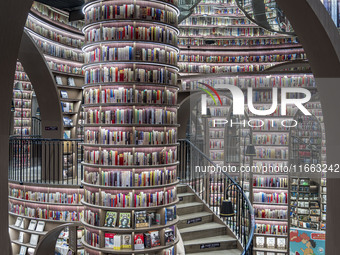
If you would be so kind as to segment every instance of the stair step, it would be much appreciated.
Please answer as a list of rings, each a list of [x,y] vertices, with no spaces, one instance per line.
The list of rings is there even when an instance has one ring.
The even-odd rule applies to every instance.
[[[222,251],[211,251],[207,252],[191,253],[185,253],[188,255],[239,255],[243,252],[237,249],[231,249],[226,251],[224,250],[225,251],[220,250]]]
[[[236,249],[237,247],[237,240],[234,238],[230,236],[226,235],[221,235],[223,236],[214,236],[196,239],[194,240],[184,241],[184,245],[186,253],[187,254],[201,252],[206,252],[210,254],[210,251],[214,251],[223,250],[227,254],[228,254],[225,250],[228,249]],[[213,246],[204,248],[204,245],[210,245],[209,244]]]
[[[179,185],[177,185],[177,194],[184,193],[187,191],[187,187],[189,186],[181,184]]]
[[[181,204],[190,202],[194,202],[195,200],[195,194],[193,193],[180,193],[182,194],[177,194],[177,198],[178,197],[180,201],[179,203]]]
[[[199,212],[203,210],[203,203],[197,202],[192,202],[188,203],[179,204],[176,206],[177,210],[177,214],[180,215],[191,213]]]
[[[213,214],[209,212],[203,211],[202,212],[192,213],[186,214],[179,216],[179,221],[177,225],[178,228],[180,229],[197,225],[205,223],[210,222],[213,220]]]
[[[204,238],[208,236],[221,236],[226,234],[226,225],[215,222],[209,222],[211,223],[206,223],[194,226],[187,227],[180,230],[180,231],[183,241],[186,241],[191,240]]]

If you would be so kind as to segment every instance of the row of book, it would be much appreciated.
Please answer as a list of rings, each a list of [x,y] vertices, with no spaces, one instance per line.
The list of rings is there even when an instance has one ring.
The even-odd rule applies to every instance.
[[[85,171],[84,176],[84,181],[91,184],[106,186],[121,187],[144,187],[169,184],[175,182],[177,177],[176,173],[176,169],[158,169],[154,170],[144,171],[134,173],[129,171],[111,171],[93,172]]]
[[[214,161],[224,161],[224,151],[220,152],[216,151],[210,151],[210,159],[212,159]]]
[[[155,230],[156,231],[149,231],[145,233],[135,233],[134,235],[128,234],[121,234],[123,235],[112,233],[105,233],[104,236],[105,240],[105,244],[104,248],[107,248],[115,250],[129,249],[130,250],[138,250],[149,249],[155,247],[161,246],[161,240],[159,231]],[[98,233],[89,231],[90,230],[85,229],[85,240],[89,245],[100,248],[100,237],[101,237]],[[168,245],[174,242],[175,238],[174,233],[174,228],[167,228],[164,233],[165,241],[164,245]],[[173,254],[172,249],[167,249],[168,252],[164,254]],[[134,243],[132,244],[132,238]]]
[[[130,4],[116,5],[109,3],[104,5],[96,7],[92,7],[85,10],[85,23],[90,23],[103,20],[124,19],[135,19],[150,20],[167,23],[173,25],[177,25],[177,14],[174,9],[170,10],[161,9],[149,6],[143,6],[139,4]]]
[[[289,135],[287,134],[281,133],[283,134],[259,134],[253,135],[253,144],[260,145],[288,145]]]
[[[271,224],[266,224],[256,223],[255,226],[255,233],[262,234],[280,235],[287,235],[288,231],[288,227],[287,225]]]
[[[23,72],[24,72],[24,69],[22,65],[19,61],[17,61],[16,66],[16,71]]]
[[[123,212],[120,213],[112,211],[108,211],[107,210],[103,227],[118,228],[132,228],[136,229],[141,228],[146,228],[163,224],[165,225],[177,218],[176,217],[176,206],[165,207],[165,215],[161,214],[156,211],[145,211]],[[100,220],[99,211],[92,211],[88,209],[84,211],[84,221],[89,224],[95,226],[100,226]]]
[[[274,37],[272,33],[261,28],[257,27],[248,27],[240,28],[242,27],[235,28],[237,27],[218,27],[214,28],[210,27],[196,27],[198,28],[192,27],[182,27],[181,30],[181,37],[187,37],[206,38],[212,39],[218,37],[242,37],[240,36],[249,37],[254,37],[269,36]]]
[[[74,61],[83,62],[84,62],[84,55],[82,52],[78,52],[74,50],[60,46],[56,44],[51,43],[44,40],[42,40],[33,36],[34,41],[36,45],[40,48],[43,53],[56,57]]]
[[[21,90],[32,90],[33,88],[31,83],[29,82],[16,81],[14,85],[14,89]]]
[[[70,22],[67,14],[64,14],[58,11],[53,10],[53,8],[49,6],[42,4],[38,2],[34,2],[32,5],[31,9],[42,15],[49,19],[68,26],[72,28],[74,28],[80,31],[84,25],[84,23],[80,21],[76,21]]]
[[[279,193],[275,192],[271,193],[259,192],[254,192],[254,202],[272,203],[275,204],[287,204],[288,202],[288,198],[287,193],[283,192]]]
[[[204,86],[200,83],[204,83],[216,88],[218,86],[220,87],[226,84],[233,85],[243,89],[250,87],[255,88],[268,88],[279,87],[277,88],[286,87],[316,87],[315,81],[313,76],[307,75],[276,75],[274,76],[256,76],[248,77],[250,76],[242,77],[243,76],[235,77],[231,77],[208,79],[198,79],[183,81],[183,87],[189,90],[194,90]]]
[[[25,101],[17,100],[13,100],[14,107],[19,108],[31,108],[31,101]]]
[[[66,112],[64,113],[70,112],[74,112],[74,104],[70,102],[61,102],[62,112]]]
[[[129,151],[121,152],[123,151],[105,150],[100,151],[98,150],[92,150],[94,151],[86,150],[84,153],[84,160],[86,163],[103,165],[122,166],[153,166],[165,164],[171,164],[176,162],[177,158],[177,149],[161,149],[161,150],[150,152],[133,152]]]
[[[203,16],[205,17],[199,16],[191,16],[183,21],[179,26],[179,27],[184,26],[216,26],[214,27],[221,26],[244,26],[246,25],[251,26],[255,25],[247,18],[243,17],[237,18],[232,18],[220,16],[217,17],[213,16]]]
[[[138,68],[134,69],[130,68],[114,67],[115,66],[108,67],[104,66],[103,68],[97,69],[93,68],[85,71],[85,84],[95,83],[99,83],[106,82],[104,83],[113,82],[140,82],[151,83],[164,84],[177,85],[177,74],[167,69],[159,68],[153,68],[149,69]]]
[[[105,46],[101,46],[85,53],[85,62],[88,63],[98,62],[113,61],[125,61],[129,60],[134,61],[144,61],[151,62],[164,63],[173,65],[177,65],[177,52],[170,48],[165,49],[157,48],[142,48],[129,46],[121,47],[121,48]]]
[[[269,209],[254,207],[254,213],[256,218],[263,219],[286,219],[288,218],[287,209]]]
[[[32,92],[28,91],[25,91],[13,90],[13,98],[18,99],[32,99]]]
[[[83,73],[83,72],[82,68],[68,65],[69,64],[64,64],[56,63],[52,61],[47,61],[47,63],[50,69],[56,71],[73,74],[82,75]]]
[[[215,130],[213,131],[209,131],[209,138],[216,139],[221,139],[219,138],[223,139],[224,137],[224,130]]]
[[[287,177],[274,177],[270,176],[266,177],[261,177],[257,176],[253,178],[253,186],[256,187],[274,187],[287,188],[288,186],[288,181]]]
[[[14,188],[10,188],[9,191],[9,196],[26,200],[33,201],[50,203],[71,204],[80,204],[80,202],[83,196],[82,194],[75,193],[73,194],[57,192],[53,193],[47,192],[32,191],[28,191],[21,189]]]
[[[14,77],[15,80],[25,81],[29,81],[28,75],[24,72],[20,71],[16,71]]]
[[[210,54],[208,55],[203,55],[199,54],[193,55],[183,54],[179,55],[178,60],[184,62],[191,62],[214,63],[249,63],[253,62],[257,63],[264,62],[279,62],[286,61],[301,60],[306,59],[306,53],[294,53],[282,54],[250,55],[240,55],[236,56],[230,55],[223,55],[215,56]]]
[[[212,117],[216,117],[227,116],[227,115],[229,112],[230,107],[229,109],[226,105],[226,107],[215,107],[210,105],[209,107],[208,105],[208,113],[209,115],[209,112]]]
[[[9,211],[12,213],[19,215],[35,218],[42,219],[46,219],[60,221],[78,221],[81,213],[79,213],[76,211],[66,211],[52,210],[39,208],[34,208],[26,207],[21,204],[14,204],[10,202]]]
[[[163,205],[166,205],[175,201],[177,197],[176,192],[176,188],[164,190],[157,191],[143,192],[133,194],[132,192],[120,193],[117,192],[113,194],[104,191],[96,192],[92,192],[89,190],[85,190],[84,195],[84,201],[91,204],[99,206],[111,207],[130,208],[147,207],[151,207]]]
[[[44,23],[40,23],[36,22],[34,18],[33,19],[31,15],[28,15],[25,26],[36,33],[46,38],[65,45],[67,46],[71,46],[76,48],[80,48],[84,45],[83,40],[82,40],[77,36],[72,37],[72,34],[67,34],[67,36],[66,36],[61,32],[58,31],[60,30],[55,28],[50,25],[45,25]]]
[[[290,122],[283,122],[283,120],[267,119],[253,119],[251,120],[251,124],[254,128],[253,127],[253,131],[288,131],[291,129],[288,127],[287,126],[290,125]],[[286,126],[282,125],[282,121]]]
[[[272,159],[287,160],[288,158],[288,148],[263,148],[260,147],[256,148],[256,158],[263,159]]]
[[[191,37],[187,38],[183,37],[180,37],[179,40],[178,44],[180,47],[183,46],[189,46],[187,45],[199,47],[202,46],[219,46],[223,47],[246,46],[265,46],[293,44],[297,44],[299,43],[297,39],[298,38],[269,38],[259,39],[261,38],[256,39],[252,38],[246,39],[217,39],[219,38],[213,39],[195,38]]]
[[[209,143],[209,148],[212,149],[224,149],[224,141],[214,140],[210,140]]]
[[[31,131],[31,128],[29,127],[25,127],[21,128],[21,127],[19,128],[15,128],[13,132],[14,135],[22,135],[20,134],[25,135],[30,135]]]
[[[149,145],[172,144],[176,143],[177,133],[175,129],[168,129],[165,131],[159,131],[155,130],[149,131],[138,130],[132,131],[127,130],[125,131],[116,131],[103,128],[99,128],[101,129],[97,131],[95,130],[85,130],[84,135],[85,143],[94,144],[101,144],[124,145]]]
[[[104,24],[98,28],[95,27],[90,29],[85,30],[85,40],[88,42],[113,41],[116,40],[131,40],[152,41],[154,42],[170,44],[175,46],[177,43],[177,34],[175,30],[166,26],[152,25],[140,25],[135,27],[130,25],[123,26],[118,23],[116,27],[115,25],[107,26]]]
[[[14,111],[14,117],[18,117],[29,118],[31,117],[31,112],[29,111]]]
[[[176,112],[168,110],[154,108],[144,109],[117,109],[107,110],[103,107],[101,111],[96,109],[92,110],[91,109],[84,112],[84,116],[85,124],[147,124],[175,124],[176,122],[177,116]]]
[[[217,73],[238,72],[258,72],[263,71],[273,65],[272,63],[264,64],[254,64],[232,65],[223,65],[221,66],[217,65],[213,66],[205,64],[185,64],[181,63],[179,64],[180,72],[189,73]]]
[[[194,14],[209,15],[232,15],[244,15],[242,11],[236,6],[225,8],[215,8],[214,6],[210,5],[199,5],[194,8]]]
[[[177,92],[167,89],[168,90],[154,89],[141,89],[125,88],[121,87],[116,89],[103,89],[93,88],[85,90],[84,95],[84,103],[87,104],[112,103],[136,103],[159,104],[168,104],[175,105],[177,102]]]
[[[14,126],[30,126],[31,124],[31,120],[23,119],[24,120],[18,119],[14,119]]]

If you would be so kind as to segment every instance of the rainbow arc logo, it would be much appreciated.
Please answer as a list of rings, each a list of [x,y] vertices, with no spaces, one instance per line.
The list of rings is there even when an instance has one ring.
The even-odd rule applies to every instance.
[[[205,89],[207,88],[209,89],[216,95],[221,105],[223,105],[220,97],[216,90],[211,86],[207,84],[199,82],[199,84],[200,84],[204,86],[207,87],[205,88],[200,87],[198,88],[208,94],[212,99],[214,102],[217,107],[217,103],[215,98],[212,93],[209,90]]]

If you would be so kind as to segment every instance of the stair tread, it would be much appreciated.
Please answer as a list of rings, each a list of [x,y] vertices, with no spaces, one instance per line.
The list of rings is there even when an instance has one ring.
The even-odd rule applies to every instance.
[[[189,196],[193,196],[196,194],[192,193],[180,193],[176,195],[179,197],[184,197]]]
[[[205,223],[194,226],[192,226],[180,229],[181,234],[188,233],[189,231],[189,233],[197,231],[204,231],[214,229],[222,228],[226,228],[226,226],[222,224],[215,222],[208,222],[210,223]]]
[[[200,212],[192,213],[187,214],[179,215],[179,220],[186,220],[194,218],[203,217],[213,215],[213,213],[204,211]]]
[[[211,243],[227,242],[232,241],[236,241],[237,239],[232,237],[228,235],[225,235],[221,236],[215,236],[203,238],[196,239],[192,240],[184,241],[184,246],[189,245],[195,245]]]
[[[229,250],[212,251],[207,252],[191,253],[185,253],[188,255],[211,255],[209,254],[214,255],[239,255],[243,252],[237,249],[231,249]]]
[[[192,206],[203,205],[203,203],[199,202],[192,202],[188,203],[178,204],[177,207],[176,205],[177,209],[182,208],[190,207]]]

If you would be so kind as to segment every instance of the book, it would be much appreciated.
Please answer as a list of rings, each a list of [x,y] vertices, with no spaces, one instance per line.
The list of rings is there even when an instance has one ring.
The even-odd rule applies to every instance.
[[[173,242],[174,242],[175,239],[174,230],[170,228],[166,228],[164,234],[165,232],[165,244],[169,244]]]
[[[20,227],[22,222],[23,222],[23,218],[19,217],[17,217],[16,221],[14,226],[16,227]]]
[[[160,225],[160,214],[153,212],[149,212],[148,214],[148,218],[149,226],[158,225]]]
[[[37,245],[38,243],[39,237],[40,236],[36,234],[32,234],[30,240],[30,244],[33,245]]]
[[[112,212],[108,211],[106,214],[104,226],[106,227],[110,227],[114,228],[116,224],[117,214],[116,212]]]
[[[266,238],[267,248],[275,248],[275,240],[277,240],[273,237],[268,237]]]
[[[136,250],[140,250],[144,249],[144,238],[143,234],[139,233],[136,233],[134,236],[134,249]]]
[[[68,80],[67,81],[69,86],[76,86],[75,83],[75,82],[73,77],[68,77]]]
[[[119,228],[130,228],[131,214],[132,213],[120,213],[119,218]]]
[[[64,139],[70,139],[71,137],[71,131],[69,130],[65,130],[64,133]]]
[[[61,97],[61,98],[66,99],[68,99],[68,95],[67,91],[63,90],[60,91]]]
[[[114,246],[114,242],[115,234],[111,233],[105,233],[105,248],[113,248]]]
[[[149,231],[149,233],[151,237],[151,247],[156,247],[161,245],[160,240],[159,231]]]
[[[27,247],[25,246],[21,246],[20,249],[19,255],[26,255],[27,249]]]
[[[166,224],[169,220],[170,221],[174,220],[174,209],[173,207],[169,207],[165,209],[165,216],[166,222],[165,222]]]
[[[257,236],[256,239],[256,246],[255,247],[263,248],[264,246],[265,241],[265,237],[261,236]]]
[[[29,255],[34,255],[35,249],[31,248],[28,248],[27,253]]]
[[[147,248],[147,249],[152,247],[151,244],[151,237],[150,233],[144,233],[144,247]]]
[[[36,229],[37,221],[38,220],[31,220],[29,225],[28,230],[30,230],[34,231]]]
[[[122,246],[122,244],[121,235],[115,235],[114,239],[114,243],[113,248],[115,250],[121,250]]]
[[[132,248],[131,241],[132,238],[130,234],[123,234],[122,237],[122,248],[125,249],[130,249]]]
[[[24,232],[19,232],[18,241],[18,242],[23,243],[24,239]]]
[[[148,227],[149,225],[149,223],[147,219],[147,215],[146,211],[136,211],[134,215],[135,221],[135,228],[139,228]]]
[[[59,76],[55,76],[55,78],[57,85],[63,85],[62,78]]]
[[[39,232],[43,232],[44,231],[45,223],[44,221],[38,221],[37,226],[35,231]]]

